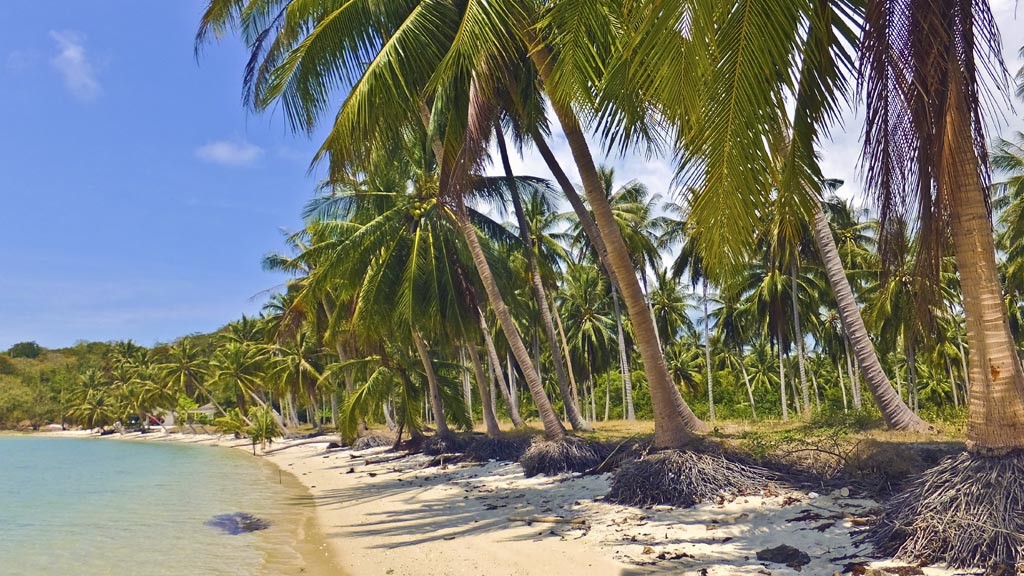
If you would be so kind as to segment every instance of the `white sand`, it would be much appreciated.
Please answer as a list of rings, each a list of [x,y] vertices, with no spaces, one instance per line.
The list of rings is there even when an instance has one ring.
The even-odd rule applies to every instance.
[[[842,572],[845,564],[859,560],[864,547],[855,543],[858,529],[850,521],[877,506],[877,502],[773,488],[760,495],[686,509],[638,509],[601,502],[609,487],[609,476],[573,476],[525,478],[519,464],[497,463],[425,468],[431,458],[417,455],[380,463],[367,463],[367,459],[388,457],[383,448],[356,453],[346,449],[325,452],[325,444],[307,444],[264,456],[296,477],[309,488],[323,532],[337,564],[350,576],[377,575],[538,575],[581,576],[659,574],[702,575],[831,575]],[[800,570],[756,560],[757,551],[784,543],[807,553],[812,561]],[[251,449],[247,441],[188,434],[164,435],[158,432],[132,438],[178,441]],[[585,525],[512,522],[510,516],[556,516],[587,521]],[[924,575],[945,576],[955,572],[925,567]]]

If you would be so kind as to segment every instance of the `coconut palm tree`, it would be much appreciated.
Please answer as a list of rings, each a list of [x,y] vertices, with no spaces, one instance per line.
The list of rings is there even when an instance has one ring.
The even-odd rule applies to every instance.
[[[558,298],[559,305],[566,320],[568,341],[577,361],[581,364],[590,398],[591,418],[596,419],[597,410],[594,386],[594,379],[610,361],[608,352],[613,335],[613,320],[607,283],[596,266],[586,263],[570,263],[566,271],[564,284]],[[608,419],[610,407],[610,393],[606,390],[604,420]]]
[[[506,187],[511,198],[519,229],[519,235],[523,243],[529,268],[530,284],[534,299],[543,325],[563,402],[568,418],[574,430],[589,431],[593,429],[581,415],[578,405],[571,391],[568,379],[567,366],[558,341],[540,265],[540,247],[535,245],[534,232],[524,210],[520,191],[513,174],[507,148],[500,124],[496,124],[495,133],[497,146],[506,180]]]

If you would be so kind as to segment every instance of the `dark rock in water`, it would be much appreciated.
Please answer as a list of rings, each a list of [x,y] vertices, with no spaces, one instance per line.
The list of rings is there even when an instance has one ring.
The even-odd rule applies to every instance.
[[[759,561],[771,562],[785,565],[792,568],[798,568],[810,563],[810,558],[808,554],[791,546],[784,544],[773,548],[769,548],[758,551],[756,556]]]
[[[265,529],[269,527],[269,523],[264,520],[247,513],[237,512],[235,513],[218,515],[207,521],[205,524],[232,535],[236,535]]]

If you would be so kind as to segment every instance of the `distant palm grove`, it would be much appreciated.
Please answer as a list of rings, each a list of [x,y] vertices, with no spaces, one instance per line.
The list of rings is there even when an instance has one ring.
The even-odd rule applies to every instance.
[[[998,34],[987,2],[848,0],[623,1],[619,0],[311,2],[298,0],[212,0],[199,25],[197,52],[222,35],[238,33],[253,53],[244,75],[244,103],[255,112],[278,109],[297,133],[328,128],[314,162],[330,174],[303,213],[305,225],[262,265],[291,278],[255,318],[243,318],[217,331],[147,348],[123,342],[25,354],[26,345],[0,356],[0,420],[7,426],[61,422],[88,427],[125,427],[176,414],[179,426],[212,419],[228,430],[270,437],[307,426],[335,428],[346,443],[386,425],[396,446],[404,438],[448,438],[474,427],[493,438],[512,428],[539,428],[548,443],[565,443],[608,420],[654,420],[654,449],[702,450],[699,441],[722,420],[801,420],[855,411],[895,430],[927,432],[938,422],[966,434],[969,466],[1001,466],[1024,449],[1024,135],[986,141],[982,102],[1008,103],[1014,78],[1003,67]],[[972,551],[900,516],[923,498],[911,489],[881,524],[880,550],[965,566],[994,555],[1021,560],[1021,544],[996,530]],[[850,102],[860,102],[864,199],[840,199],[842,184],[821,172],[817,150]],[[608,151],[670,159],[676,170],[672,190],[653,190],[640,180],[627,181],[594,158]],[[543,173],[516,174],[511,156],[533,149],[545,162]],[[953,481],[937,515],[956,527],[956,491]]]

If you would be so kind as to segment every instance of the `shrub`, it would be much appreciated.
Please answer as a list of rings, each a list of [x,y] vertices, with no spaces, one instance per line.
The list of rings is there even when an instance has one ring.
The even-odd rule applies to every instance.
[[[34,359],[39,357],[42,353],[42,349],[36,342],[32,341],[33,342],[22,342],[14,344],[8,351],[8,355],[12,358],[23,358]]]

